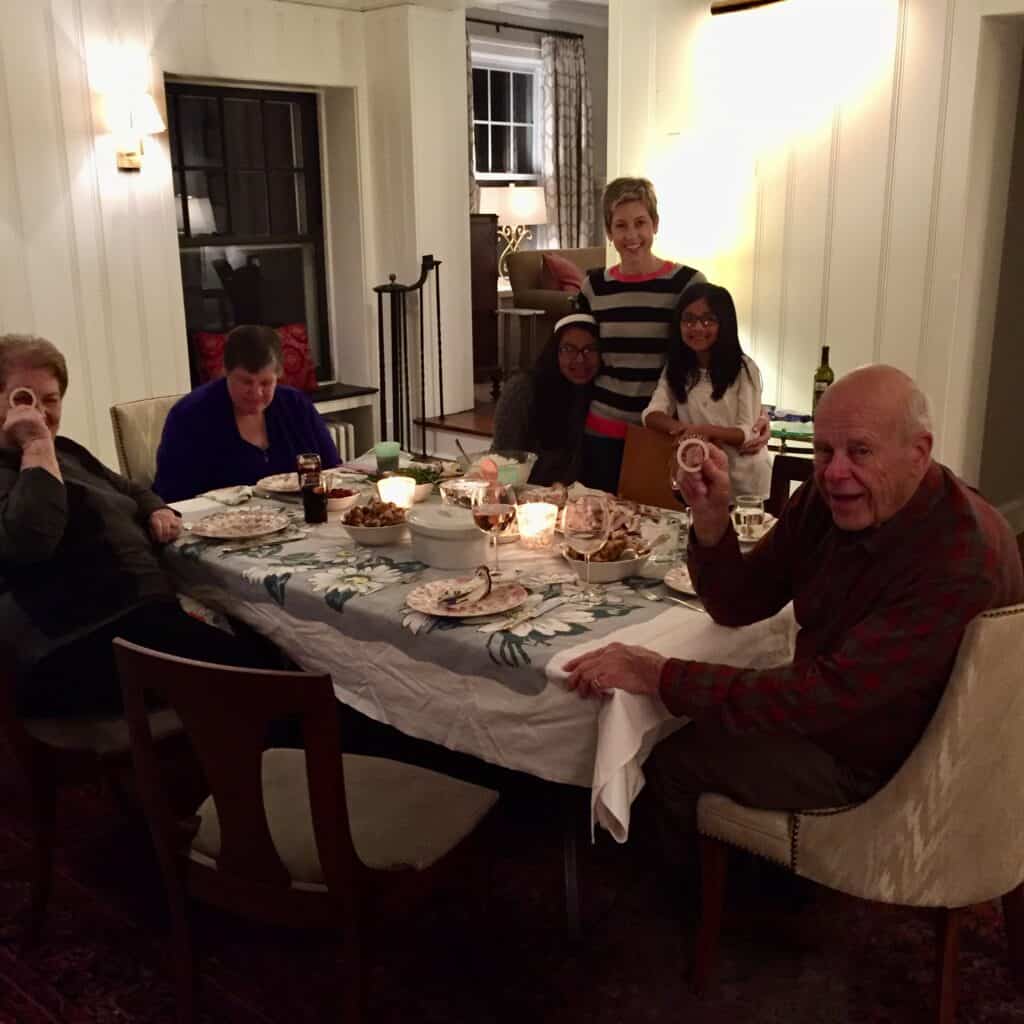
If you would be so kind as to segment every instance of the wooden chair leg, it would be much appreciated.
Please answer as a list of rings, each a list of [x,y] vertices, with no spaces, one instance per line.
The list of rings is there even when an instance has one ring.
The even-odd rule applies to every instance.
[[[701,918],[697,938],[693,979],[693,987],[698,996],[705,996],[712,982],[717,965],[717,957],[724,903],[729,850],[726,844],[706,836],[700,836],[701,885]]]
[[[943,908],[939,913],[937,932],[937,959],[936,963],[937,1015],[938,1024],[954,1024],[957,1004],[959,975],[958,970],[959,930],[966,913],[966,908]]]
[[[1010,969],[1014,980],[1019,989],[1024,990],[1024,882],[1002,897],[1003,916],[1009,954]]]

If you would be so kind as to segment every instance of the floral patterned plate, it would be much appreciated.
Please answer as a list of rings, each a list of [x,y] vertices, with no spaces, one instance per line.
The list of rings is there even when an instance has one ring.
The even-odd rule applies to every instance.
[[[300,488],[297,472],[288,472],[271,475],[258,480],[255,486],[261,490],[275,494],[300,494]]]
[[[436,580],[418,587],[411,591],[406,598],[406,605],[415,611],[439,617],[464,618],[502,613],[515,608],[524,603],[529,595],[524,587],[515,583],[497,584],[486,597],[470,605],[453,608],[439,603],[439,598],[446,588],[454,582],[467,582],[469,577],[456,580],[448,579]]]
[[[663,581],[667,587],[684,595],[695,596],[696,592],[686,565],[677,565],[666,572]]]
[[[246,509],[212,513],[193,523],[189,527],[192,534],[205,539],[230,540],[254,538],[278,532],[289,526],[290,519],[287,513],[260,509]]]

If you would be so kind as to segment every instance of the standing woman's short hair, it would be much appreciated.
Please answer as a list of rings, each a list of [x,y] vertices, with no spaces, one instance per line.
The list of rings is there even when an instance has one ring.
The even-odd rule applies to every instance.
[[[279,376],[283,367],[281,342],[277,332],[271,327],[259,325],[240,325],[231,330],[226,339],[223,356],[225,372],[229,373],[236,368],[240,367],[250,373],[259,373],[271,365]]]
[[[659,222],[657,194],[651,181],[645,178],[621,177],[615,179],[606,186],[603,195],[603,213],[606,230],[610,232],[615,207],[623,203],[633,201],[641,202],[647,210],[656,230]]]
[[[51,372],[58,382],[60,393],[63,398],[68,386],[68,371],[64,357],[57,347],[47,339],[38,336],[23,334],[5,334],[0,337],[0,389],[6,388],[7,375],[16,368],[23,367]]]

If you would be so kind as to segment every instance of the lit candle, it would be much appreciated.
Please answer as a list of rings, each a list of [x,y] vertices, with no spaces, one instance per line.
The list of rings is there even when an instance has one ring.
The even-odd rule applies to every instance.
[[[558,511],[556,504],[545,502],[528,502],[517,506],[517,522],[521,541],[527,548],[541,548],[549,546],[553,541]]]
[[[385,477],[378,481],[377,488],[381,500],[392,503],[398,507],[407,509],[411,507],[416,486],[416,482],[413,477],[397,475]]]

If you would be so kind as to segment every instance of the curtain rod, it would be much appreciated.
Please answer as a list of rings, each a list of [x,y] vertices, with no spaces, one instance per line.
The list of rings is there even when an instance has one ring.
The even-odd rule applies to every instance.
[[[500,21],[492,21],[471,17],[466,17],[465,21],[491,26],[498,31],[503,28],[525,31],[564,38],[583,39],[583,34],[557,30],[547,30]]]

